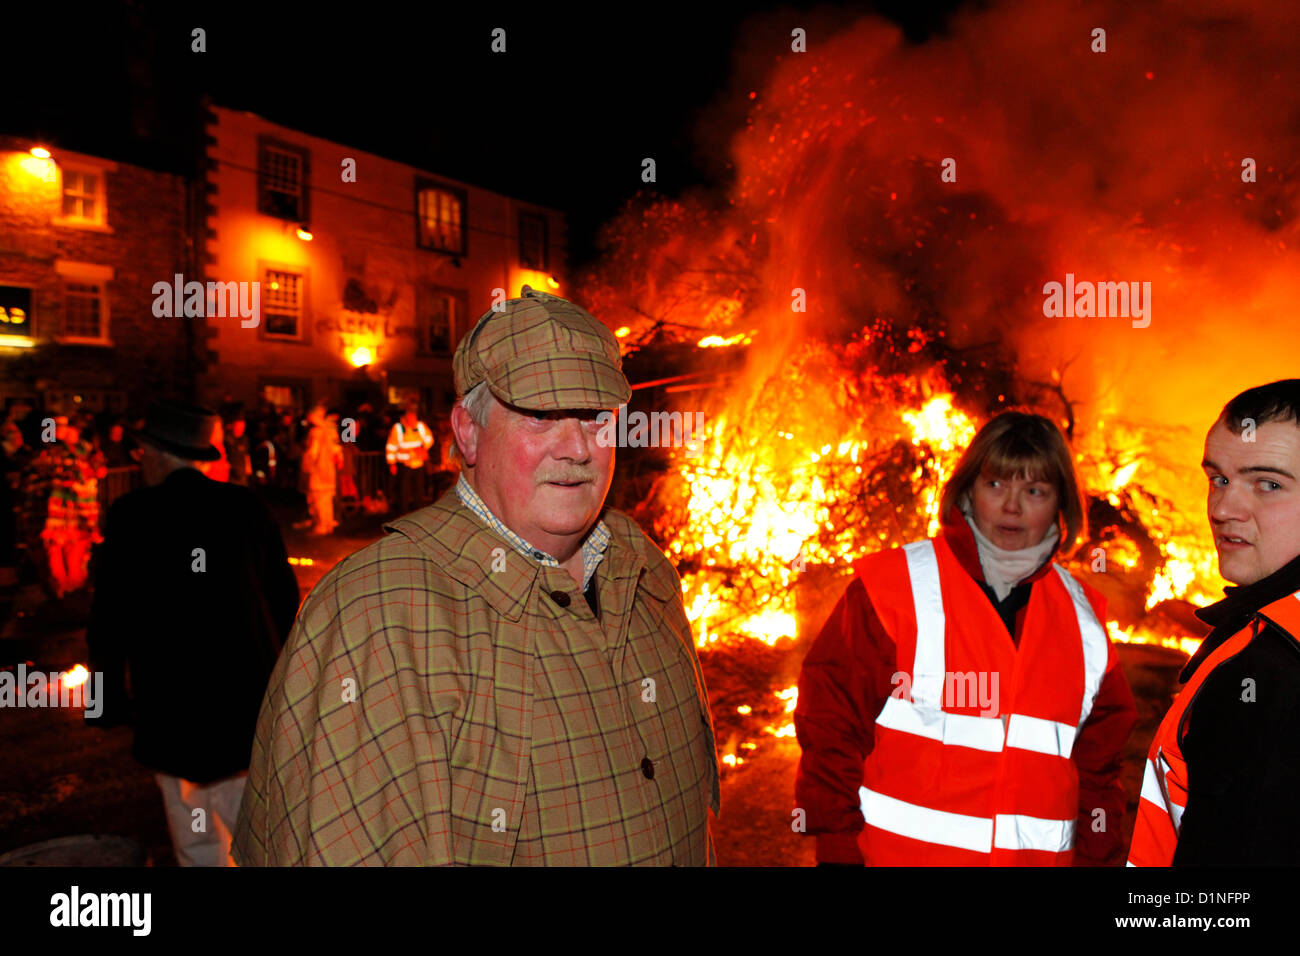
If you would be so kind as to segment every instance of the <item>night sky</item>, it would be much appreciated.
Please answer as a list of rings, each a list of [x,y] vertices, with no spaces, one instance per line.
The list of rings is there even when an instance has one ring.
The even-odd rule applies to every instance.
[[[775,56],[789,50],[791,28],[804,26],[810,41],[871,12],[898,22],[914,43],[943,30],[953,3],[894,2],[838,6],[623,3],[604,5],[595,16],[555,10],[552,4],[467,3],[448,10],[447,5],[157,3],[17,4],[5,13],[6,100],[0,111],[0,131],[52,142],[56,146],[175,172],[192,171],[198,142],[197,101],[206,92],[219,104],[251,111],[283,125],[569,213],[571,267],[579,268],[594,255],[595,230],[640,188],[671,196],[693,187],[726,186],[728,136],[743,123],[747,94]],[[655,157],[659,179],[648,188],[640,181],[641,159]],[[207,53],[191,53],[191,29],[206,29]],[[506,54],[491,52],[491,30],[506,29]]]

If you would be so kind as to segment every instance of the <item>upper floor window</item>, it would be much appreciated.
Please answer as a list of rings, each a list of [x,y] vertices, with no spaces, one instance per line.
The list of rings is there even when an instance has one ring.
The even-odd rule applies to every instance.
[[[101,177],[96,173],[68,169],[64,171],[63,184],[62,213],[63,217],[98,221],[102,212],[102,204],[99,199],[99,185]]]
[[[519,261],[522,268],[543,271],[548,271],[547,221],[544,216],[528,213],[519,213]]]
[[[103,170],[64,165],[61,169],[62,175],[62,190],[59,223],[67,225],[90,225],[105,226],[107,221],[105,176]]]
[[[259,211],[265,214],[300,223],[308,222],[307,188],[308,156],[307,150],[264,139],[260,143],[258,176],[259,182]]]
[[[260,306],[262,314],[262,327],[264,335],[302,340],[303,320],[303,284],[301,275],[283,270],[268,268],[264,270],[260,291]]]
[[[467,228],[466,197],[464,191],[455,188],[421,180],[417,182],[416,194],[417,218],[417,243],[419,247],[456,255],[465,255],[467,250]]]

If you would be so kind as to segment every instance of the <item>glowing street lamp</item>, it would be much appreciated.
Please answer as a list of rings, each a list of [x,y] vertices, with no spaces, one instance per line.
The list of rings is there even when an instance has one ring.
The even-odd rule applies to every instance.
[[[34,146],[29,151],[29,155],[21,158],[20,165],[25,171],[34,177],[48,183],[54,183],[57,178],[57,169],[50,152],[46,147]]]
[[[370,349],[363,347],[358,347],[349,355],[349,360],[355,367],[360,368],[370,365],[373,359],[373,355]]]

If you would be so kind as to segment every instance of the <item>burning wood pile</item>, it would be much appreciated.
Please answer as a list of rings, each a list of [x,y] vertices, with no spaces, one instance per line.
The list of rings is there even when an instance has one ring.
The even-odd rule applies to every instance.
[[[1202,440],[1226,398],[1251,385],[1292,376],[1299,348],[1286,320],[1297,296],[1295,189],[1286,171],[1259,160],[1259,183],[1243,174],[1245,151],[1300,156],[1295,132],[1231,106],[1249,91],[1181,83],[1205,70],[1199,45],[1165,38],[1154,21],[1128,22],[1129,41],[1101,57],[1082,42],[1093,25],[1083,12],[1042,18],[1028,3],[958,20],[950,38],[913,47],[880,21],[864,20],[800,54],[741,69],[749,88],[741,130],[727,147],[731,184],[724,195],[642,196],[606,229],[602,264],[586,276],[578,298],[616,328],[635,381],[660,380],[652,355],[667,348],[692,351],[697,384],[722,367],[708,389],[641,391],[639,401],[704,412],[707,437],[701,455],[673,455],[658,481],[638,488],[642,509],[682,574],[686,605],[708,668],[741,653],[772,677],[761,696],[735,704],[786,736],[798,661],[844,586],[856,556],[934,534],[941,486],[978,426],[1005,407],[1029,407],[1056,420],[1070,440],[1089,499],[1089,540],[1068,563],[1108,596],[1113,638],[1191,653],[1206,630],[1191,612],[1221,596],[1200,465]],[[1273,62],[1275,26],[1251,22],[1229,38],[1205,28],[1207,42],[1238,64]],[[1143,305],[1129,320],[1079,301],[1062,312],[1061,289],[1095,288],[1142,289]]]
[[[705,416],[707,437],[699,455],[678,457],[654,490],[655,530],[682,575],[686,609],[710,673],[722,675],[715,708],[743,719],[720,720],[724,760],[732,766],[743,763],[754,730],[777,738],[792,737],[797,664],[846,583],[856,557],[938,533],[941,489],[983,420],[965,408],[937,365],[885,370],[875,360],[883,345],[865,333],[839,349],[811,340],[751,387],[723,392]],[[1201,503],[1196,500],[1185,511],[1135,479],[1149,437],[1130,426],[1080,430],[1071,405],[1057,387],[1036,388],[1038,407],[1054,413],[1076,450],[1078,468],[1089,495],[1089,540],[1065,565],[1094,581],[1109,599],[1111,635],[1121,642],[1160,645],[1191,655],[1206,629],[1192,614],[1196,606],[1215,600],[1214,548],[1200,535]],[[908,365],[910,352],[885,346],[883,351]]]

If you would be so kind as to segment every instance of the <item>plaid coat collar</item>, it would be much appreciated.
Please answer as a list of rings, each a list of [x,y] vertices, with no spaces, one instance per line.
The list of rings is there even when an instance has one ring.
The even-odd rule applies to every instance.
[[[451,577],[480,594],[496,612],[514,623],[520,620],[541,571],[540,563],[521,554],[504,538],[486,525],[461,501],[453,486],[435,503],[382,526],[386,532],[399,532],[430,554]],[[596,572],[598,578],[615,580],[637,575],[650,564],[646,539],[637,526],[623,513],[607,509],[600,517],[610,528],[611,538],[603,561]],[[669,582],[661,575],[644,574],[639,584],[649,595],[663,602],[674,598]],[[502,571],[492,572],[493,564],[503,552],[507,557]]]

